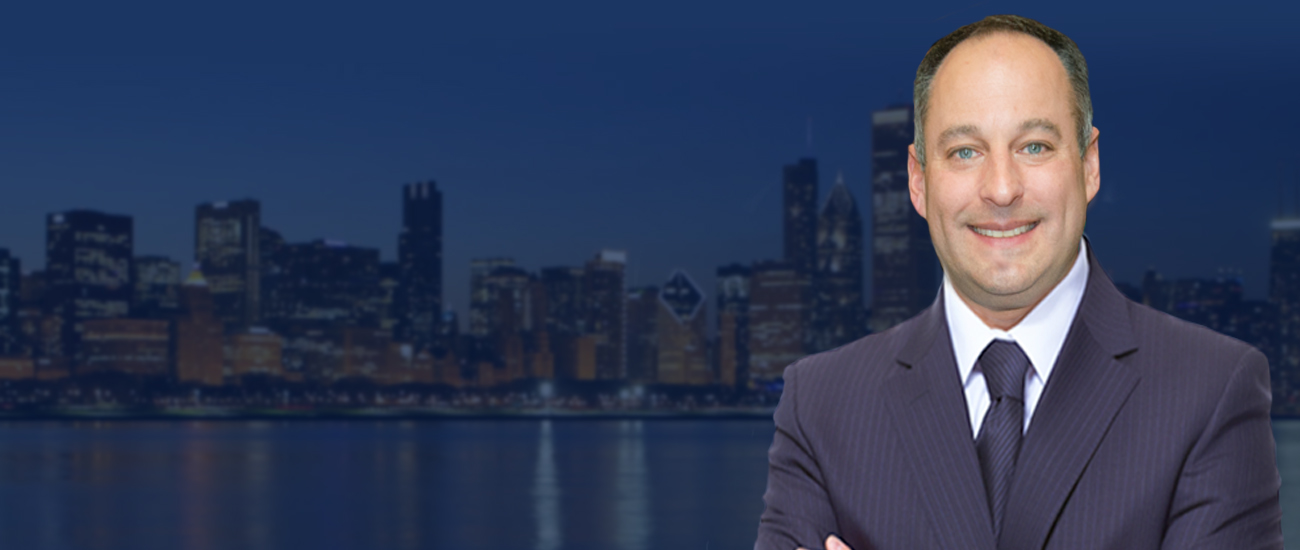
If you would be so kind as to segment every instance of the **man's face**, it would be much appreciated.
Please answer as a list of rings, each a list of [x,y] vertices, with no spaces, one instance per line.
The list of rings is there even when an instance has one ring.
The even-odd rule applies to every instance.
[[[909,184],[913,204],[928,223],[935,249],[952,284],[966,300],[995,312],[1034,307],[1068,272],[1078,253],[1088,203],[1099,188],[1099,163],[1095,128],[1085,157],[1080,159],[1072,110],[1074,98],[1065,69],[1056,54],[1043,42],[1023,34],[998,33],[967,40],[953,49],[941,64],[932,82],[929,110],[923,122],[928,164],[922,169],[910,147]]]

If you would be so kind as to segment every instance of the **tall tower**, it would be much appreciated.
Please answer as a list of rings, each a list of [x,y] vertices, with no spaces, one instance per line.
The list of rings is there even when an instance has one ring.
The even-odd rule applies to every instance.
[[[251,198],[237,201],[199,204],[196,209],[195,255],[209,288],[217,318],[223,322],[226,331],[235,332],[259,323],[261,315],[261,305],[260,204]]]
[[[442,255],[443,251],[442,232],[442,197],[434,181],[430,181],[408,184],[403,187],[403,224],[398,247],[399,275],[398,296],[394,304],[397,320],[397,340],[412,343],[417,350],[431,349],[437,340],[439,323],[442,313]]]
[[[25,346],[21,334],[21,325],[19,317],[22,279],[20,262],[18,258],[11,255],[7,249],[0,248],[0,356],[19,355]]]
[[[59,348],[65,357],[74,357],[78,351],[84,322],[91,319],[128,317],[133,290],[131,283],[131,266],[133,258],[133,221],[132,217],[85,210],[74,210],[66,212],[48,214],[47,221],[46,280],[47,284],[46,298],[49,311],[61,322]]]
[[[627,252],[619,250],[603,250],[586,263],[582,286],[587,321],[586,334],[593,337],[595,348],[596,379],[627,379],[625,347],[625,269],[627,261]]]
[[[749,381],[768,382],[782,378],[785,367],[804,356],[805,352],[804,337],[807,317],[805,306],[810,280],[787,262],[767,261],[754,263],[750,285],[749,328]]]
[[[1270,263],[1270,289],[1269,300],[1276,309],[1278,322],[1277,363],[1272,365],[1275,397],[1274,402],[1280,404],[1300,391],[1300,218],[1282,218],[1271,221],[1272,243]]]
[[[500,268],[512,268],[515,264],[513,258],[504,257],[480,258],[471,259],[469,335],[482,338],[489,336],[493,329],[492,320],[496,306],[496,298],[493,290],[489,285],[489,278],[493,272]]]
[[[748,383],[750,355],[749,343],[750,289],[752,270],[750,266],[736,263],[719,267],[716,272],[717,289],[718,327],[718,379],[724,386]]]
[[[934,301],[939,285],[939,269],[926,222],[915,211],[909,196],[907,167],[909,146],[913,140],[914,110],[910,105],[893,107],[873,113],[872,189],[873,219],[873,313],[869,328],[873,332],[883,331],[915,315]]]
[[[861,219],[854,199],[840,174],[819,215],[817,242],[817,267],[814,277],[814,306],[811,313],[813,338],[812,351],[823,351],[843,345],[866,334],[866,322],[863,298],[863,255]]]
[[[816,261],[816,243],[817,219],[816,204],[818,192],[818,175],[816,159],[804,158],[793,164],[784,167],[784,221],[783,225],[785,261],[802,273],[809,274],[814,270]]]
[[[657,378],[660,383],[701,385],[712,383],[714,378],[709,367],[706,334],[707,301],[704,293],[684,271],[678,270],[673,273],[659,294],[659,311],[656,324],[658,345]]]

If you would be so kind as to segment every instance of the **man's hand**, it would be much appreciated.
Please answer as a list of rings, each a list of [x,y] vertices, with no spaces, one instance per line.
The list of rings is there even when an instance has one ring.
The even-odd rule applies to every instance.
[[[850,547],[834,535],[829,535],[824,544],[825,550],[852,550]],[[801,547],[797,550],[808,550]]]

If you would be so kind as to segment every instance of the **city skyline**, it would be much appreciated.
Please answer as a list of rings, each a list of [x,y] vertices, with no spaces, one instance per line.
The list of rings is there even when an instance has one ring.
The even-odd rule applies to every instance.
[[[781,166],[806,156],[818,159],[824,180],[840,171],[855,197],[869,195],[873,111],[908,101],[914,70],[929,43],[958,25],[994,12],[1013,11],[1042,20],[1074,38],[1088,57],[1105,170],[1088,229],[1103,264],[1120,281],[1137,281],[1149,266],[1176,277],[1209,277],[1221,267],[1241,269],[1249,296],[1266,294],[1268,221],[1298,193],[1277,191],[1298,178],[1286,161],[1300,143],[1288,132],[1300,108],[1284,94],[1299,83],[1284,54],[1300,46],[1285,22],[1297,20],[1296,6],[1271,5],[1223,12],[1210,6],[1185,5],[1176,13],[1145,6],[1106,7],[939,4],[923,15],[903,6],[830,5],[794,10],[773,5],[713,6],[661,5],[655,13],[513,6],[530,24],[501,20],[492,9],[468,6],[443,11],[414,7],[391,12],[266,9],[255,14],[91,9],[70,17],[28,6],[24,27],[2,38],[15,46],[0,66],[10,132],[0,148],[0,178],[9,189],[0,218],[0,241],[31,270],[44,262],[41,215],[81,207],[134,216],[138,228],[137,253],[191,261],[194,205],[250,197],[262,202],[261,218],[291,243],[330,237],[379,250],[383,260],[396,259],[401,216],[391,191],[402,183],[435,179],[446,196],[444,296],[466,318],[470,258],[506,256],[529,268],[577,264],[604,247],[629,251],[628,284],[656,284],[680,267],[711,291],[715,266],[781,256]],[[871,209],[863,205],[864,225],[872,227]]]

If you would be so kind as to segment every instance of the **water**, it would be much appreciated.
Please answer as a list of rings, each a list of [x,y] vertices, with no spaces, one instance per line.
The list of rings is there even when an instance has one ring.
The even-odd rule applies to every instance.
[[[657,549],[664,548],[723,549],[752,547],[766,479],[766,451],[772,436],[771,420],[491,420],[400,422],[0,422],[0,539],[6,547],[111,549],[142,548],[330,548]],[[1300,492],[1289,489],[1300,482],[1300,421],[1281,421],[1274,425],[1283,480],[1284,532],[1289,541],[1300,540]]]

